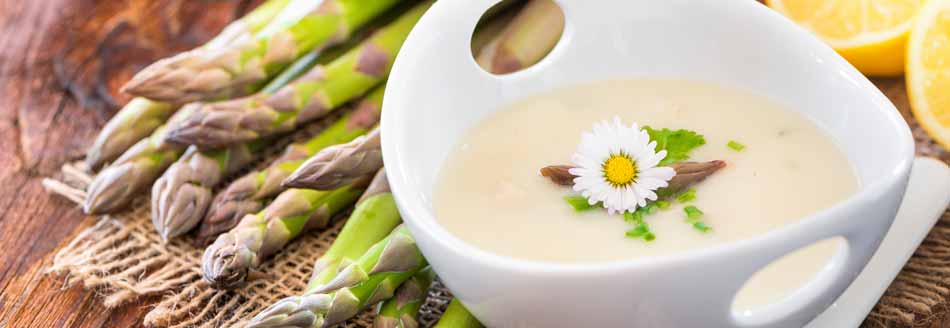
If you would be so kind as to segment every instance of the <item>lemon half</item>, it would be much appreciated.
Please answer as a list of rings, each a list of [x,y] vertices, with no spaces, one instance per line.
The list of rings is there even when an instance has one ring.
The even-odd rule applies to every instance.
[[[926,0],[768,0],[767,5],[819,36],[863,73],[869,75],[887,76],[900,75],[904,69],[904,58],[908,35],[913,25],[914,18]]]

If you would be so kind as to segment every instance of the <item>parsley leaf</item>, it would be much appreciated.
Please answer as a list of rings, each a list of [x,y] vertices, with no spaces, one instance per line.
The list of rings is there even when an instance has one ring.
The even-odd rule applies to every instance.
[[[563,198],[576,212],[581,212],[597,208],[603,206],[599,202],[593,205],[589,204],[588,199],[582,196],[574,195],[570,195]]]
[[[644,126],[652,141],[656,141],[657,144],[656,151],[667,150],[667,156],[657,165],[664,166],[686,160],[690,158],[689,153],[694,149],[705,144],[706,142],[703,136],[693,131],[684,129],[672,130],[666,128],[660,129],[654,129],[648,126]]]

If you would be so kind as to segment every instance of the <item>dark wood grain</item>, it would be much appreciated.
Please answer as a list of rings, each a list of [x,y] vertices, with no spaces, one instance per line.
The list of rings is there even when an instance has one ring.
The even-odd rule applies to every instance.
[[[0,0],[0,327],[138,327],[149,308],[147,300],[114,309],[105,309],[93,290],[86,290],[79,286],[64,288],[64,277],[44,274],[56,249],[78,231],[94,222],[69,202],[45,193],[40,183],[42,177],[55,174],[63,163],[80,158],[98,130],[117,109],[110,102],[124,103],[126,99],[115,90],[136,71],[153,60],[196,45],[212,36],[233,17],[237,7],[247,7],[239,1],[137,0],[113,1],[62,0]]]
[[[95,292],[78,286],[67,288],[63,277],[43,274],[56,249],[81,229],[95,222],[69,202],[45,193],[40,184],[41,178],[55,174],[63,163],[81,158],[85,149],[99,129],[116,109],[111,103],[123,103],[128,99],[114,91],[134,72],[153,60],[193,46],[210,37],[246,5],[238,1],[154,0],[97,1],[87,0],[0,0],[0,327],[138,327],[153,300],[144,300],[113,309],[103,307]],[[901,78],[875,81],[908,116],[909,111]],[[950,327],[950,322],[937,319],[931,327]],[[950,154],[940,152],[933,154],[950,163]]]

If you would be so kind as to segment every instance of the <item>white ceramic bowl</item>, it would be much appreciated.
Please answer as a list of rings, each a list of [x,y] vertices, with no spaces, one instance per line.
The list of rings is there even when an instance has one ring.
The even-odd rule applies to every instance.
[[[523,71],[498,77],[482,71],[470,56],[469,39],[479,16],[499,0],[445,0],[437,2],[416,26],[396,60],[386,95],[382,124],[385,162],[400,210],[426,257],[445,283],[482,322],[495,327],[801,327],[834,301],[866,264],[892,222],[906,184],[914,149],[910,131],[892,104],[870,82],[832,50],[804,30],[752,0],[556,0],[565,12],[566,26],[562,40],[544,61]],[[432,193],[441,165],[459,137],[479,120],[514,100],[547,90],[598,80],[639,77],[681,78],[714,82],[759,93],[809,117],[832,136],[853,164],[862,185],[854,197],[793,224],[753,239],[657,258],[589,264],[562,264],[512,259],[480,250],[454,236],[438,224],[432,212]],[[786,254],[814,242],[840,235],[848,241],[818,276],[786,299],[746,315],[732,312],[733,296],[753,273]]]

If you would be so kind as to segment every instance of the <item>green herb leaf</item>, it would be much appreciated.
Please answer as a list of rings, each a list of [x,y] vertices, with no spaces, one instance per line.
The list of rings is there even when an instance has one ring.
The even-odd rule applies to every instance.
[[[646,215],[649,215],[654,213],[658,210],[659,206],[654,202],[649,202],[646,206],[642,207],[637,210],[638,211],[642,210]]]
[[[735,141],[734,140],[730,140],[727,144],[728,147],[734,150],[739,152],[743,151],[746,147],[746,146]]]
[[[643,213],[638,210],[637,210],[633,212],[625,212],[624,215],[624,221],[629,222],[642,222],[643,214]]]
[[[694,206],[690,205],[691,206],[684,207],[684,212],[686,213],[688,220],[696,220],[702,217],[704,214],[701,210]]]
[[[675,130],[671,130],[666,128],[657,130],[648,126],[644,126],[651,139],[657,143],[656,151],[667,150],[667,156],[657,165],[664,166],[689,159],[690,157],[689,153],[694,149],[705,144],[706,142],[703,136],[693,131],[683,129]]]
[[[676,196],[676,200],[681,203],[686,203],[695,200],[696,196],[696,190],[691,188],[684,192],[683,192]]]
[[[661,209],[667,209],[671,207],[671,202],[666,200],[658,200],[654,203]]]
[[[692,223],[692,226],[696,229],[703,233],[708,233],[711,229],[711,228],[701,221],[697,221]]]
[[[582,196],[574,195],[564,196],[564,199],[575,211],[580,212],[586,211],[600,207],[598,203],[593,205],[589,204],[588,199]]]
[[[655,235],[651,232],[647,232],[643,237],[644,240],[648,242],[652,241],[656,239]]]
[[[630,238],[641,238],[648,242],[656,239],[656,236],[652,232],[647,224],[641,220],[640,220],[635,228],[626,232],[625,235]]]

